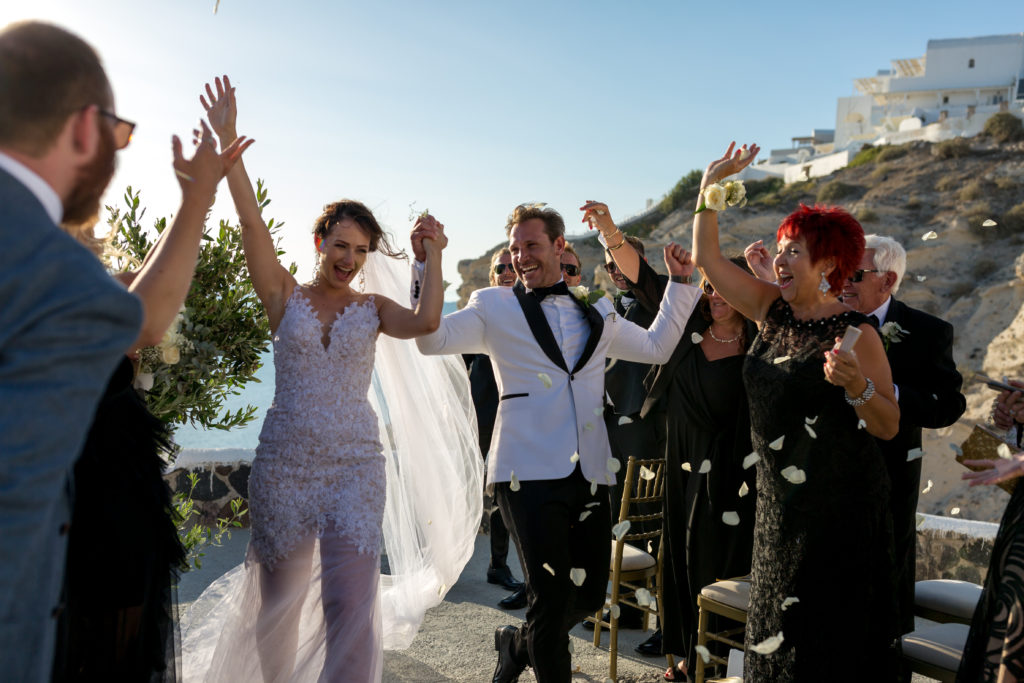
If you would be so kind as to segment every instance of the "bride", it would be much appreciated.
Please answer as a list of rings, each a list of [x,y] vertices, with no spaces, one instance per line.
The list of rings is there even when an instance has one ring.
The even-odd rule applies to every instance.
[[[394,250],[369,209],[355,200],[328,203],[313,229],[319,264],[313,281],[301,285],[281,263],[244,167],[238,162],[227,179],[240,220],[248,273],[268,316],[273,336],[276,389],[259,438],[248,487],[252,530],[245,563],[217,580],[198,600],[183,628],[185,680],[381,681],[383,648],[408,647],[427,609],[440,601],[471,555],[480,514],[481,470],[464,371],[451,361],[428,365],[405,340],[428,333],[438,327],[443,303],[441,252],[447,244],[442,225],[429,215],[420,216],[415,227],[427,256],[420,303],[414,311],[397,304],[405,275]],[[236,139],[234,89],[226,75],[201,98],[212,127],[225,145]],[[386,546],[388,574],[380,576],[382,535]]]

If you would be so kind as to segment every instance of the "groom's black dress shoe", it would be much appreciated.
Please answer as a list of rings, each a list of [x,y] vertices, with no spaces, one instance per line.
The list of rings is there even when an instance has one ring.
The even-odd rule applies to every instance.
[[[521,609],[527,606],[527,597],[525,584],[521,584],[519,588],[513,593],[507,597],[499,601],[499,607],[509,610]]]
[[[634,648],[637,653],[647,656],[660,656],[663,654],[662,639],[662,632],[659,628],[653,635],[643,642],[639,644]]]
[[[510,591],[515,591],[522,587],[523,583],[514,579],[509,567],[506,565],[497,568],[489,567],[487,571],[487,582],[491,584],[496,584],[501,586]]]
[[[493,683],[517,683],[521,672],[525,669],[525,664],[517,664],[513,651],[514,637],[518,629],[510,624],[496,629],[495,634],[495,649],[498,653],[498,662],[493,677]]]

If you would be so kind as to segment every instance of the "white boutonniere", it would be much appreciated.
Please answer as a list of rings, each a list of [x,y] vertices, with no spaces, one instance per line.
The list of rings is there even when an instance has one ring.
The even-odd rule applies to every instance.
[[[898,323],[892,321],[884,323],[879,330],[885,349],[887,352],[891,343],[899,343],[906,334],[907,336],[910,332],[901,327]]]
[[[605,296],[605,291],[598,289],[591,291],[586,287],[581,285],[569,288],[572,295],[586,306],[591,306],[603,297]]]

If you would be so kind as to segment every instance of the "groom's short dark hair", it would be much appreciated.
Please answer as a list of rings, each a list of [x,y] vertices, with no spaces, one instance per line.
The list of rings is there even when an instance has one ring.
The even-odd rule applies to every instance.
[[[70,115],[87,106],[97,105],[104,110],[112,106],[110,85],[96,51],[82,39],[60,27],[37,21],[11,23],[0,31],[0,145],[34,156],[43,154],[53,144]]]
[[[564,236],[565,230],[564,220],[558,212],[552,208],[548,208],[545,203],[528,203],[518,205],[508,217],[506,225],[506,236],[510,236],[512,228],[516,225],[530,219],[537,218],[543,221],[545,225],[545,232],[553,243],[559,237]]]

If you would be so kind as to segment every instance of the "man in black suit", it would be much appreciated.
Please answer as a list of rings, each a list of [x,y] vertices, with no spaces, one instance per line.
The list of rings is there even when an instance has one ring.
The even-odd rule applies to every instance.
[[[913,611],[916,555],[916,527],[915,518],[920,489],[922,428],[936,429],[952,425],[964,412],[967,404],[960,390],[962,381],[952,357],[953,329],[947,322],[909,306],[893,298],[900,285],[906,266],[906,252],[893,238],[867,234],[865,252],[859,268],[844,286],[843,301],[861,313],[875,317],[890,364],[900,410],[900,427],[897,436],[888,441],[877,441],[886,460],[891,483],[890,506],[893,521],[897,586],[902,633],[912,631],[914,627]]]

